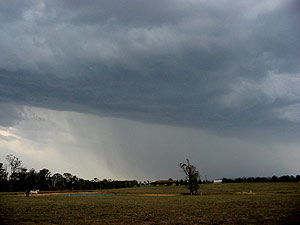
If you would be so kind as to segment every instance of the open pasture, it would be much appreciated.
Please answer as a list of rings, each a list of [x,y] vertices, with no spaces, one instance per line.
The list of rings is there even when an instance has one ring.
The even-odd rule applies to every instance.
[[[98,196],[93,195],[91,196],[58,195],[45,193],[41,195],[30,197],[26,197],[22,194],[0,193],[0,224],[295,224],[300,222],[300,183],[244,183],[242,184],[206,184],[200,185],[199,196],[184,195],[189,192],[184,186],[172,187],[142,187],[123,189],[100,190],[94,193],[105,193],[114,195]]]

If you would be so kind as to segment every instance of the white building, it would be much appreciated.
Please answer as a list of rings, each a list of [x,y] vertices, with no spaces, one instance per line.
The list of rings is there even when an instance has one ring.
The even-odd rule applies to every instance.
[[[222,183],[222,180],[220,179],[216,180],[213,180],[213,184],[218,184]]]

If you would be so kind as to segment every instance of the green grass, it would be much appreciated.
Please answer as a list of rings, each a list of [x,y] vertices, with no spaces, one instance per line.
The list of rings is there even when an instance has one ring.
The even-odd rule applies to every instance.
[[[185,187],[147,187],[105,190],[100,192],[119,194],[137,194],[135,196],[40,196],[27,198],[20,195],[9,195],[4,193],[0,194],[0,224],[291,224],[295,224],[300,221],[300,183],[253,183],[251,184],[226,184],[212,185],[214,184],[200,185],[199,191],[202,195],[194,196],[184,195],[151,197],[147,196],[140,196],[143,194],[172,194],[189,193]],[[249,192],[249,190],[257,194],[239,194],[236,192]]]

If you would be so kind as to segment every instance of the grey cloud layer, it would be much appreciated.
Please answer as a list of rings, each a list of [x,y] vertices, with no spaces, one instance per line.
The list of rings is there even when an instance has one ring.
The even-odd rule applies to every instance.
[[[210,128],[217,132],[225,130],[239,134],[243,130],[254,133],[262,128],[290,134],[299,134],[299,109],[300,95],[298,89],[300,82],[299,52],[300,48],[300,33],[297,29],[300,19],[296,9],[300,5],[295,1],[250,1],[209,1],[144,1],[60,1],[9,1],[1,3],[0,42],[0,68],[0,101],[29,105],[34,105],[56,109],[90,112],[151,122],[195,127]]]
[[[0,126],[5,127],[9,127],[15,125],[18,121],[22,120],[22,113],[23,107],[10,104],[6,103],[0,102]],[[2,95],[1,91],[0,92]],[[2,98],[1,99],[2,101]]]

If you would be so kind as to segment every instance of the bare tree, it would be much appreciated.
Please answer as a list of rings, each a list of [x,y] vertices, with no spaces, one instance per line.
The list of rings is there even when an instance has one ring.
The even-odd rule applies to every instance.
[[[11,154],[6,156],[6,160],[8,161],[10,168],[11,172],[10,170],[11,174],[9,175],[11,175],[16,172],[18,172],[19,168],[20,170],[21,168],[22,161],[17,157]]]
[[[198,189],[199,187],[198,182],[200,178],[199,172],[197,171],[195,166],[190,164],[189,160],[187,159],[186,158],[187,163],[180,163],[179,165],[183,170],[186,176],[186,179],[188,183],[188,185],[190,192],[191,195],[195,195],[198,194]]]

